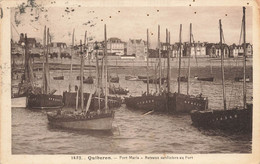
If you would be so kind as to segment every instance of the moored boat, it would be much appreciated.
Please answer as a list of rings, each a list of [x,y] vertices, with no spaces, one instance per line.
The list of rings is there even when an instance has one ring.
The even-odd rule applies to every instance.
[[[56,76],[52,78],[55,80],[64,80],[64,76]]]
[[[252,132],[252,105],[248,105],[247,109],[242,109],[236,108],[227,110],[223,110],[203,111],[199,111],[195,110],[191,112],[191,117],[192,123],[194,126],[206,129],[217,129],[226,130],[234,132],[239,132],[243,133]]]
[[[243,47],[244,51],[243,60],[243,67],[244,71],[243,78],[243,107],[238,108],[238,107],[227,109],[226,104],[225,80],[224,71],[224,58],[222,44],[223,33],[222,28],[221,20],[219,20],[220,30],[220,36],[221,58],[221,65],[222,79],[223,99],[223,103],[224,109],[215,110],[211,111],[192,111],[191,114],[192,124],[197,127],[201,127],[201,128],[213,130],[217,129],[231,132],[246,133],[244,134],[251,133],[252,133],[252,116],[253,104],[247,104],[246,101],[246,51],[245,32],[246,34],[245,27],[245,7],[243,7],[243,17],[242,22],[244,46]]]
[[[234,81],[235,80],[237,82],[243,82],[243,77],[235,77]],[[248,76],[246,79],[246,82],[251,82],[250,78]]]
[[[106,30],[106,25],[105,27],[105,52],[104,50],[105,63],[104,70],[99,70],[98,65],[98,60],[96,57],[97,63],[97,85],[96,92],[98,97],[92,98],[93,93],[90,93],[88,97],[88,102],[84,101],[83,84],[83,70],[84,64],[83,47],[81,39],[80,42],[80,50],[79,54],[81,55],[81,65],[80,74],[81,78],[80,85],[80,96],[81,112],[64,112],[60,110],[55,113],[47,113],[47,117],[50,124],[56,126],[63,128],[66,128],[78,130],[112,130],[112,124],[114,117],[114,112],[108,108],[107,83],[107,73],[105,75],[105,96],[104,94],[105,107],[101,109],[101,92],[100,88],[102,88],[101,84],[99,80],[100,75],[99,72],[107,72],[107,51]],[[94,107],[97,101],[98,104],[98,109],[93,111],[89,110],[90,105],[94,99]],[[77,97],[79,97],[78,91],[76,94],[76,111],[78,106],[78,101]],[[87,45],[84,41],[84,52],[87,46]],[[84,102],[86,102],[86,107],[84,111]],[[85,41],[87,40],[85,31]],[[87,49],[85,54],[88,54]],[[68,94],[72,94],[69,91]]]
[[[28,98],[28,102],[27,107],[31,109],[57,109],[63,107],[62,97],[61,95],[43,94],[29,94]]]
[[[108,82],[115,83],[119,83],[119,77],[118,76],[112,77],[111,75],[108,79]]]
[[[125,102],[126,106],[131,108],[132,109],[137,110],[141,110],[146,112],[149,111],[157,111],[164,112],[166,111],[166,107],[167,101],[166,95],[143,95],[141,96],[129,97],[125,97]]]
[[[92,76],[88,76],[88,78],[86,79],[82,78],[84,79],[83,82],[84,83],[89,84],[93,84],[94,82],[94,80]]]
[[[195,76],[194,78],[200,81],[206,81],[213,82],[214,81],[214,77],[201,77]]]
[[[69,129],[78,130],[100,130],[104,131],[113,129],[112,128],[112,124],[114,117],[114,111],[108,111],[101,111],[100,113],[96,112],[64,112],[62,111],[55,113],[48,112],[47,115],[48,120],[50,125],[57,127],[65,128]]]
[[[28,100],[27,107],[33,109],[40,109],[55,108],[59,108],[63,106],[62,100],[62,96],[60,95],[54,95],[55,89],[54,92],[50,92],[50,79],[49,68],[48,57],[50,41],[49,27],[46,34],[46,25],[44,28],[44,36],[43,40],[44,54],[45,60],[43,64],[43,79],[42,77],[43,84],[41,90],[40,88],[32,87],[32,91],[28,94]],[[33,74],[32,69],[33,68],[31,68],[27,70],[31,73],[27,73],[29,74]],[[28,60],[31,60],[30,56],[28,54]],[[31,77],[32,79],[32,75],[28,77]],[[31,78],[31,82],[33,81]],[[45,50],[46,48],[46,52]]]

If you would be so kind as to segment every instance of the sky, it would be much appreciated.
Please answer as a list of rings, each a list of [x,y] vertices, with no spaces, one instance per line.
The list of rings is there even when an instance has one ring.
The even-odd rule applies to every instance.
[[[171,33],[171,43],[179,41],[180,24],[182,24],[182,41],[189,41],[189,27],[192,22],[192,30],[195,41],[219,43],[219,20],[221,18],[225,41],[228,44],[239,43],[242,20],[242,7],[203,7],[193,6],[195,7],[186,6],[184,7],[75,7],[71,8],[61,7],[55,7],[45,8],[43,13],[40,9],[35,9],[31,11],[31,8],[26,9],[26,14],[15,14],[17,10],[13,8],[11,11],[12,19],[12,37],[16,42],[19,38],[18,33],[27,33],[27,37],[33,37],[37,38],[37,41],[41,41],[43,36],[43,30],[45,25],[50,28],[50,32],[54,37],[53,42],[64,42],[71,45],[72,36],[71,35],[74,28],[75,30],[75,39],[78,44],[80,39],[84,40],[84,32],[88,30],[88,37],[92,37],[95,40],[100,41],[104,39],[104,23],[107,27],[107,38],[113,37],[117,37],[126,42],[130,39],[141,39],[146,40],[146,30],[149,29],[150,42],[152,47],[157,45],[158,25],[160,25],[161,41],[165,42],[166,27]],[[246,13],[246,41],[252,43],[252,8],[247,6]],[[36,22],[33,18],[39,14],[39,18]],[[17,27],[15,20],[21,21]]]

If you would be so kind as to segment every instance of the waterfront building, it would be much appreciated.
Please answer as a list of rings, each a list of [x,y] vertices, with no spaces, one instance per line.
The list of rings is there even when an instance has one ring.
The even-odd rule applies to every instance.
[[[35,38],[27,38],[27,44],[29,48],[32,48],[33,46],[33,48],[37,47],[38,44],[37,43]],[[20,35],[20,40],[18,42],[19,46],[20,45],[24,44],[25,40],[25,36],[22,32]]]
[[[119,56],[124,55],[125,47],[125,42],[121,41],[119,38],[113,37],[114,38],[109,38],[107,41],[107,50],[108,54],[112,54],[119,55]]]
[[[210,57],[216,58],[220,58],[221,56],[221,48],[219,44],[220,43],[208,43],[206,46],[206,54]],[[228,45],[226,44],[222,44],[223,48],[223,53],[225,58],[231,57],[230,56],[230,50]]]
[[[53,57],[58,58],[58,57],[61,58],[71,58],[70,51],[70,47],[68,47],[66,43],[62,42],[52,42],[50,45],[50,52],[49,54],[50,58],[55,58]]]
[[[243,48],[243,44],[241,45],[237,45],[233,43],[230,47],[230,53],[231,57],[243,57],[244,50]],[[247,50],[246,54],[248,57],[252,57],[253,53],[253,48],[251,44],[250,43],[246,43],[246,52]]]
[[[129,39],[128,43],[127,44],[127,55],[130,56],[136,56],[136,58],[141,60],[145,60],[147,55],[147,45],[146,41],[145,41],[141,39]]]

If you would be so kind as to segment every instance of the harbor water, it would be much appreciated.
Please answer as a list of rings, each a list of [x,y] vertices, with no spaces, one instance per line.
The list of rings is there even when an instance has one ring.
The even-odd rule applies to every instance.
[[[119,108],[115,110],[115,117],[112,131],[108,132],[82,131],[75,131],[56,128],[49,126],[45,110],[39,111],[22,108],[12,108],[12,154],[108,154],[155,154],[159,153],[188,154],[225,153],[249,153],[252,151],[251,144],[251,135],[239,134],[229,134],[225,132],[217,131],[210,131],[198,129],[192,125],[190,114],[172,115],[152,113],[145,116],[143,112],[127,108],[124,104]],[[221,78],[217,77],[214,82],[201,82],[191,78],[190,94],[197,95],[201,93],[209,98],[209,108],[219,110],[223,109]],[[232,71],[230,71],[226,82],[227,104],[229,108],[242,105],[242,89],[243,87],[241,82],[234,82],[231,78]],[[69,75],[69,71],[56,70],[50,72],[51,77],[56,76],[64,75],[65,79],[60,81],[51,79],[51,89],[57,89],[56,94],[62,94],[62,92],[68,90],[68,82],[70,78],[74,79],[72,87],[79,84],[75,77],[79,75],[79,71],[74,70],[72,78]],[[139,95],[146,90],[146,84],[141,81],[127,81],[123,78],[130,73],[118,70],[120,79],[120,86],[129,89],[132,96]],[[252,101],[253,84],[250,81],[247,85],[247,100]],[[171,85],[172,83],[171,92],[177,91],[176,75],[172,77]],[[84,84],[84,90],[87,91],[94,88],[94,85]],[[181,83],[181,92],[186,94],[186,83]],[[151,90],[155,91],[155,84],[150,84]],[[39,78],[42,72],[36,72]],[[86,70],[85,76],[89,75]],[[119,84],[113,84],[117,87]],[[91,74],[96,75],[93,71]]]

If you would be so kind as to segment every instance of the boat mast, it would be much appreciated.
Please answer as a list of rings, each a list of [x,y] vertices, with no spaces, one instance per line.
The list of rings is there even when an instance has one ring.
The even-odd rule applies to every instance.
[[[222,28],[221,19],[219,20],[220,32],[220,41],[221,57],[221,64],[222,78],[223,94],[223,98],[224,110],[226,110],[226,97],[225,88],[225,84],[224,69],[224,57],[222,43],[222,39],[223,35],[222,31],[223,33]]]
[[[245,17],[245,9],[247,8],[243,7],[243,48],[244,52],[243,57],[243,108],[246,109],[246,49],[247,51],[246,44],[246,32]]]
[[[161,93],[161,72],[162,74],[161,67],[161,59],[160,46],[161,48],[160,39],[160,25],[158,25],[158,48],[159,62],[159,93]]]
[[[189,91],[190,81],[190,63],[191,51],[192,45],[191,41],[192,33],[192,23],[190,23],[190,54],[188,58],[188,70],[187,85],[187,95],[189,95]]]
[[[179,39],[179,63],[178,78],[178,93],[180,93],[180,79],[181,65],[181,55],[182,47],[181,46],[182,42],[181,38],[182,28],[182,24],[180,24],[180,28]]]
[[[149,31],[147,28],[147,94],[149,94]]]
[[[50,49],[49,45],[50,41],[49,28],[47,30],[47,40],[46,49],[47,47],[46,62],[45,67],[46,67],[45,71],[46,81],[45,86],[46,84],[46,93],[44,94],[48,94],[50,91],[50,86],[49,88],[50,84],[50,77],[49,70],[48,57],[50,52],[49,48]]]
[[[81,98],[81,109],[83,112],[84,102],[83,99],[84,101],[83,92],[83,78],[84,64],[84,58],[82,49],[83,45],[82,44],[82,40],[80,40],[80,50],[81,62],[80,77],[80,90],[81,96],[80,94]]]
[[[168,84],[169,82],[168,87],[168,93],[170,93],[170,88],[171,74],[171,69],[170,60],[171,56],[170,58],[171,54],[170,52],[171,50],[171,45],[170,34],[170,30],[168,33],[168,45],[169,43],[168,52],[169,64],[168,65],[169,73],[168,80],[169,80]]]
[[[170,92],[170,55],[169,51],[170,41],[170,31],[169,33],[168,29],[166,29],[166,44],[167,56],[168,54],[167,59],[167,91],[169,95]]]
[[[107,57],[107,38],[106,27],[106,23],[104,26],[104,30],[105,44],[105,55],[104,53],[105,57],[104,55],[105,59],[105,74],[104,72],[105,80],[105,109],[108,109],[108,98],[107,93],[108,95],[107,89],[108,91],[107,76],[107,62],[108,64]]]
[[[72,40],[72,44],[70,52],[71,59],[70,62],[70,68],[69,83],[69,93],[71,90],[71,86],[72,76],[71,78],[72,74],[72,69],[73,65],[72,62],[73,58],[73,54],[71,53],[73,53],[74,43],[74,35],[75,29],[73,29]]]
[[[43,81],[42,86],[42,92],[45,93],[46,88],[45,83],[46,79],[45,72],[45,60],[43,60],[43,70],[42,68],[43,73],[42,76],[43,76],[42,80],[43,78],[42,83]],[[44,28],[43,43],[43,55],[45,58],[46,54],[46,25]]]

